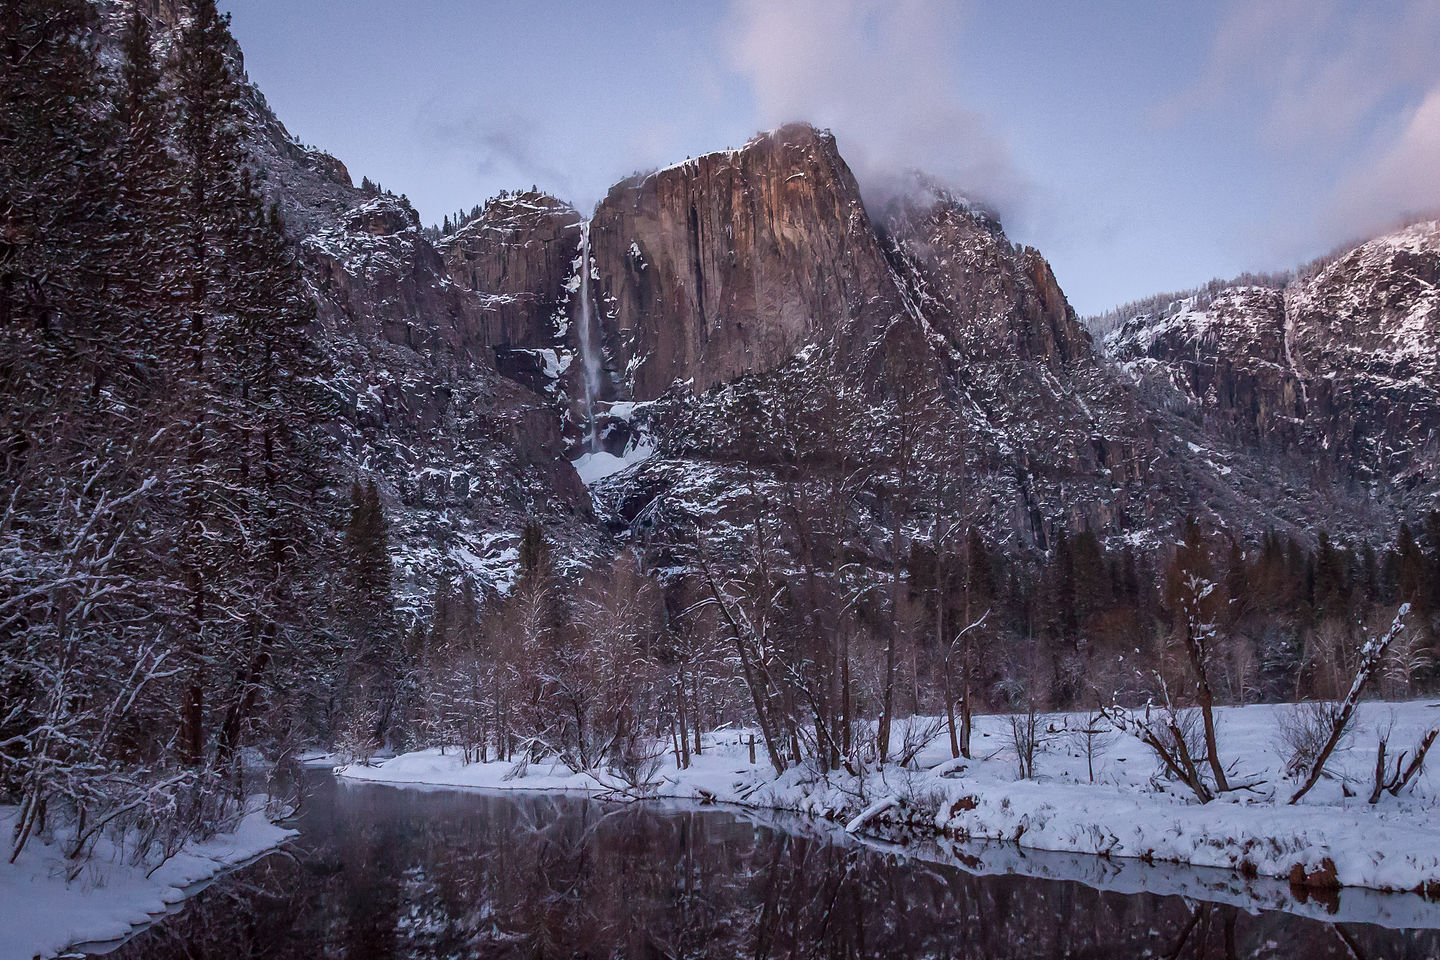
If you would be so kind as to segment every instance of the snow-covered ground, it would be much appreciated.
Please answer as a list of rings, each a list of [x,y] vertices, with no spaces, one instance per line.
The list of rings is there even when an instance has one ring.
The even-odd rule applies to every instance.
[[[1049,737],[1031,780],[1019,780],[1006,716],[977,716],[973,761],[952,761],[944,730],[919,754],[913,769],[887,768],[820,778],[811,768],[793,768],[776,778],[759,748],[755,766],[739,733],[726,731],[707,736],[705,753],[681,771],[669,756],[658,772],[657,796],[718,801],[819,816],[862,832],[906,825],[949,837],[1001,840],[1040,850],[1181,863],[1285,879],[1297,865],[1315,875],[1331,860],[1340,885],[1381,890],[1412,890],[1440,879],[1440,825],[1434,822],[1440,785],[1435,769],[1440,753],[1401,797],[1385,794],[1377,805],[1368,804],[1378,730],[1390,730],[1389,754],[1411,749],[1427,729],[1440,725],[1440,702],[1363,703],[1352,735],[1326,766],[1330,773],[1295,807],[1285,803],[1297,785],[1281,776],[1285,763],[1276,731],[1286,706],[1258,705],[1217,710],[1220,750],[1233,782],[1257,784],[1201,806],[1182,785],[1164,777],[1157,758],[1133,736],[1117,733],[1096,761],[1093,784],[1075,730],[1084,726],[1084,715],[1055,713],[1041,718]],[[619,784],[609,775],[574,774],[559,764],[539,763],[517,772],[510,763],[464,764],[453,751],[425,750],[372,765],[338,769],[339,776],[356,781],[501,789],[613,792]]]
[[[639,444],[628,447],[623,456],[616,456],[604,451],[587,452],[572,462],[583,484],[590,486],[649,458],[656,451],[652,445]]]
[[[233,831],[188,846],[146,876],[150,866],[135,865],[106,839],[99,842],[95,854],[73,881],[65,881],[70,862],[64,857],[63,842],[31,840],[13,865],[0,857],[0,960],[27,960],[39,956],[52,956],[74,944],[108,942],[126,937],[136,925],[148,923],[221,872],[255,858],[279,845],[296,832],[271,823],[262,810],[252,806]],[[0,807],[0,836],[9,837],[15,812],[14,807]]]

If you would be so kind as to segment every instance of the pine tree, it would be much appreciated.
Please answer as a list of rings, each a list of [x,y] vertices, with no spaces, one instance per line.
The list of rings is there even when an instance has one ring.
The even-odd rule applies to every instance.
[[[156,494],[154,454],[136,441],[149,436],[135,370],[141,359],[115,279],[124,265],[114,152],[117,131],[94,48],[98,27],[92,6],[80,0],[17,0],[0,5],[0,395],[5,399],[0,431],[0,484],[7,494],[0,539],[0,691],[7,727],[0,732],[0,791],[22,799],[13,854],[23,848],[39,811],[82,818],[91,811],[136,809],[143,770],[128,779],[104,776],[122,752],[118,743],[156,703],[151,672],[162,642],[154,612],[165,596],[163,563],[146,536]],[[81,831],[70,852],[80,857],[88,840]]]
[[[116,315],[124,319],[124,338],[133,349],[133,374],[144,379],[145,404],[168,414],[170,392],[161,378],[160,353],[180,335],[175,310],[183,294],[176,265],[182,258],[185,242],[179,198],[178,172],[168,150],[169,114],[160,65],[155,56],[149,18],[136,3],[124,36],[116,117],[118,127],[113,160],[117,185],[115,225],[117,252],[114,283],[121,295]]]
[[[1331,619],[1344,621],[1349,619],[1348,579],[1343,555],[1333,547],[1327,532],[1322,530],[1319,535],[1315,559],[1314,601],[1317,621]]]
[[[362,485],[357,480],[352,487],[350,520],[346,528],[343,554],[348,580],[349,630],[354,652],[350,675],[351,694],[358,697],[362,693],[378,717],[372,734],[377,742],[384,742],[402,690],[404,668],[399,627],[395,615],[388,531],[379,492],[373,481]],[[437,608],[436,621],[442,620],[442,611]]]
[[[1428,515],[1426,525],[1426,538],[1429,556],[1428,574],[1429,584],[1429,609],[1440,610],[1440,509],[1432,509]]]
[[[315,313],[277,207],[264,208],[244,171],[230,251],[236,336],[228,345],[239,403],[228,427],[234,434],[240,463],[235,488],[247,516],[245,596],[251,619],[236,658],[245,665],[238,686],[226,695],[226,714],[221,730],[221,753],[228,756],[238,744],[243,726],[254,714],[265,677],[279,666],[300,670],[312,655],[310,613],[317,605],[334,554],[325,550],[328,512],[324,497],[328,469],[326,423],[334,413],[319,385],[327,378],[310,329]]]
[[[1398,598],[1401,602],[1415,602],[1421,599],[1426,580],[1426,568],[1428,564],[1408,524],[1402,523],[1393,553],[1393,560]]]
[[[244,198],[241,179],[243,123],[240,88],[227,57],[229,44],[228,19],[217,12],[213,0],[198,0],[178,44],[179,143],[186,236],[185,352],[174,366],[173,381],[185,407],[179,414],[185,448],[180,495],[185,516],[180,553],[187,599],[186,691],[182,717],[182,749],[191,763],[200,764],[206,751],[207,688],[213,680],[211,666],[237,645],[233,610],[246,604],[234,594],[244,539],[237,498],[241,459],[236,427],[238,400],[233,364],[239,359],[228,349],[241,345],[234,324],[234,293],[227,261],[236,231],[237,204]]]
[[[547,586],[553,574],[550,546],[545,536],[543,525],[537,519],[529,518],[523,528],[519,548],[519,558],[520,580],[525,581],[537,581]]]

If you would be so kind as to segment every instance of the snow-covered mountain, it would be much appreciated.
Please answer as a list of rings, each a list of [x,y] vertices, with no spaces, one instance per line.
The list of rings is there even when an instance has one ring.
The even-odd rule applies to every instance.
[[[1238,286],[1220,290],[1201,307],[1195,298],[1178,301],[1161,311],[1132,317],[1106,337],[1105,350],[1136,383],[1200,421],[1206,430],[1256,456],[1293,460],[1308,467],[1317,478],[1355,489],[1354,497],[1392,499],[1417,508],[1434,497],[1440,468],[1440,222],[1428,221],[1370,240],[1278,288]]]
[[[881,512],[905,470],[897,439],[905,396],[930,398],[922,419],[951,437],[954,463],[966,463],[968,510],[991,541],[1017,552],[1046,549],[1058,530],[1088,527],[1113,543],[1159,545],[1188,514],[1249,539],[1274,526],[1303,537],[1322,526],[1344,536],[1389,539],[1398,519],[1428,510],[1436,491],[1437,226],[1430,222],[1366,244],[1284,289],[1233,288],[1200,309],[1182,302],[1160,314],[1132,317],[1097,346],[1074,314],[1042,254],[1010,243],[994,215],[921,179],[907,195],[870,210],[832,135],[800,123],[616,184],[588,219],[562,200],[534,191],[504,195],[433,244],[403,197],[355,187],[344,164],[293,139],[254,90],[251,151],[268,193],[282,204],[320,305],[320,333],[337,368],[347,469],[378,478],[395,522],[401,571],[419,594],[441,570],[503,592],[514,570],[516,535],[527,515],[543,520],[575,564],[607,554],[623,539],[672,540],[698,520],[721,517],[796,465],[870,464],[861,509]],[[841,386],[848,420],[841,440],[806,428],[799,407],[831,408]]]

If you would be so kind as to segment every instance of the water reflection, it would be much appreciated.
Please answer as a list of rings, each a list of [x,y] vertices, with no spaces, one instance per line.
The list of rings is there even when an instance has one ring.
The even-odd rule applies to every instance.
[[[570,797],[484,795],[341,785],[317,776],[294,857],[274,856],[201,893],[190,906],[109,955],[114,960],[185,958],[459,958],[463,957],[1046,958],[1172,957],[1177,958],[1417,958],[1440,956],[1440,936],[1434,931],[1399,931],[1358,923],[1337,924],[1273,911],[1255,913],[1180,897],[1098,891],[1080,883],[1009,876],[984,876],[842,841],[816,832],[779,830],[722,810],[616,808]]]

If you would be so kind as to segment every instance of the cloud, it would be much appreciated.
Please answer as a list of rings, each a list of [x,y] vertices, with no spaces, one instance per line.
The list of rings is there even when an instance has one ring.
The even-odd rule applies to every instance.
[[[726,45],[734,65],[753,90],[760,122],[769,127],[800,119],[832,129],[846,158],[867,190],[883,189],[897,175],[916,168],[954,184],[961,192],[1009,212],[1022,203],[1028,186],[1013,164],[1007,145],[961,98],[954,63],[955,40],[963,32],[959,5],[932,0],[735,0],[727,27]]]
[[[1400,135],[1377,155],[1363,163],[1342,180],[1335,193],[1330,228],[1335,231],[1348,231],[1352,234],[1363,235],[1382,230],[1397,220],[1420,214],[1440,213],[1440,84],[1436,84],[1412,112]]]
[[[1204,67],[1195,81],[1157,107],[1155,117],[1163,126],[1174,126],[1197,112],[1259,110],[1259,139],[1282,152],[1307,153],[1319,144],[1344,145],[1365,136],[1405,92],[1425,88],[1440,78],[1440,5],[1431,0],[1395,0],[1381,5],[1340,0],[1232,0],[1221,17]]]
[[[548,160],[535,120],[512,113],[493,114],[476,109],[464,111],[457,115],[440,113],[438,101],[432,101],[416,121],[417,130],[421,137],[440,148],[464,154],[474,173],[485,180],[518,183],[526,179],[560,196],[569,196],[574,192],[575,182],[572,172]]]
[[[1193,82],[1158,106],[1153,115],[1169,136],[1180,136],[1181,126],[1201,118],[1261,146],[1263,155],[1248,160],[1259,167],[1290,166],[1312,186],[1252,230],[1253,237],[1276,258],[1310,256],[1329,246],[1369,236],[1440,203],[1440,63],[1440,4],[1430,0],[1391,0],[1383,5],[1343,0],[1231,0],[1221,15],[1203,67]]]

